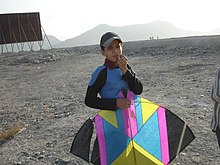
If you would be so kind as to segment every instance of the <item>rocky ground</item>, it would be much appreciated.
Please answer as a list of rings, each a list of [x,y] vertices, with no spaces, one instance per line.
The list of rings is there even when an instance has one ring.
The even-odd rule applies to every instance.
[[[87,165],[87,163],[69,153],[72,141],[75,134],[86,119],[93,116],[98,110],[89,108],[84,105],[84,97],[91,72],[98,66],[102,64],[104,59],[99,52],[99,46],[94,46],[80,47],[64,49],[55,49],[30,52],[6,53],[0,55],[0,138],[0,164],[7,165],[35,165],[70,164]],[[220,66],[220,36],[207,36],[205,37],[199,37],[167,39],[132,42],[125,43],[124,48],[124,54],[128,56],[129,62],[144,85],[144,90],[141,96],[166,107],[176,114],[186,122],[195,134],[196,138],[170,165],[220,165],[220,151],[217,145],[216,137],[209,128],[213,105],[210,96],[211,86],[216,69]],[[11,138],[5,139],[2,135],[12,128],[19,124],[21,131]]]

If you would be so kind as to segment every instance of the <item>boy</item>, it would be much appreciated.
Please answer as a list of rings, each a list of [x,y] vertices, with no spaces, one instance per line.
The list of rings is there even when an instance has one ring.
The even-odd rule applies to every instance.
[[[93,73],[87,89],[85,100],[85,104],[90,107],[99,109],[114,110],[118,108],[122,110],[130,107],[131,103],[129,100],[122,98],[118,98],[119,91],[123,91],[130,90],[135,94],[139,95],[142,93],[143,89],[142,83],[140,81],[136,76],[134,72],[128,62],[127,58],[122,53],[122,41],[120,37],[115,33],[111,32],[106,32],[108,33],[103,34],[100,41],[101,53],[105,57],[105,61],[103,65],[98,67]],[[98,93],[100,96],[99,98]]]
[[[212,131],[215,132],[218,140],[218,144],[220,148],[220,124],[219,126],[220,118],[220,68],[219,68],[216,73],[214,83],[213,82],[211,97],[214,103],[213,116],[212,114],[211,127]]]

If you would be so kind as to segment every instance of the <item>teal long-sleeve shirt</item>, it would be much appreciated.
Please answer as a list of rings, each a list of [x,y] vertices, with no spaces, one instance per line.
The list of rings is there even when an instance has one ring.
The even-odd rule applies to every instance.
[[[127,65],[127,71],[124,75],[121,71],[119,67],[113,67],[113,68],[109,66],[109,61],[105,61],[104,65],[101,66],[96,69],[93,73],[87,89],[85,100],[85,104],[90,107],[100,109],[112,110],[116,110],[117,109],[116,104],[116,100],[120,91],[129,90],[138,95],[142,94],[143,88],[142,84],[138,78],[135,73],[129,65]]]

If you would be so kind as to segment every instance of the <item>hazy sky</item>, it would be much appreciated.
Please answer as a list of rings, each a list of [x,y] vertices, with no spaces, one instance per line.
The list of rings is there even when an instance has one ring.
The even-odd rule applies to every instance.
[[[107,24],[113,26],[121,26],[135,24],[143,24],[157,20],[161,20],[169,22],[179,28],[186,30],[195,30],[204,32],[220,28],[220,23],[219,19],[220,13],[220,0],[133,0],[68,0],[0,0],[0,14],[7,13],[34,12],[40,12],[41,23],[47,35],[52,35],[61,40],[72,38],[95,27],[100,24]]]

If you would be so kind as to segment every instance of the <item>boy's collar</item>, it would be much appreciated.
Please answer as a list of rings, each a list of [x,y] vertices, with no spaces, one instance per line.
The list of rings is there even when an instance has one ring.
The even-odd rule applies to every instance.
[[[105,61],[104,65],[108,68],[112,70],[112,69],[117,68],[119,67],[114,65],[116,64],[111,61],[107,59],[105,59]]]

